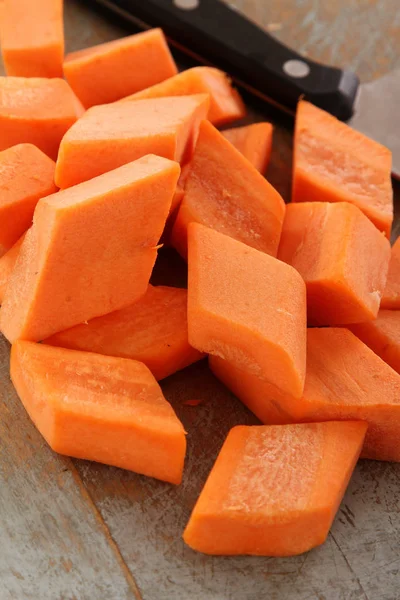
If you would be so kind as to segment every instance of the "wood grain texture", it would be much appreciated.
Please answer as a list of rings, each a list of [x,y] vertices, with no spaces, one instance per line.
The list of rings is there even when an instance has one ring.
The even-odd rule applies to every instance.
[[[188,452],[183,483],[177,487],[102,465],[57,457],[47,448],[19,405],[8,378],[8,345],[2,340],[0,346],[0,507],[0,537],[6,550],[0,554],[1,600],[112,599],[181,600],[400,600],[398,581],[400,564],[400,465],[360,461],[326,544],[302,557],[282,559],[206,557],[187,548],[180,537],[194,503],[229,428],[237,423],[255,423],[255,419],[212,375],[205,360],[167,379],[162,385],[166,397],[173,403],[188,432]],[[397,0],[239,0],[230,2],[286,43],[315,59],[356,69],[363,81],[400,66],[400,8]],[[66,50],[73,50],[126,35],[131,30],[112,24],[77,0],[65,0]],[[268,177],[288,201],[290,197],[292,123],[272,108],[252,103],[248,120],[272,120],[275,127],[273,154]],[[186,273],[181,259],[172,251],[162,251],[153,279],[157,284],[185,285]],[[201,399],[198,407],[185,406],[185,400]],[[93,499],[112,537],[90,501]],[[121,565],[119,551],[126,563]],[[395,236],[400,229],[397,219]],[[131,576],[135,576],[140,592]]]
[[[55,455],[48,447],[31,422],[17,396],[9,379],[8,345],[2,337],[0,343],[1,364],[0,374],[0,538],[2,545],[0,556],[0,574],[1,588],[0,595],[1,599],[32,600],[44,599],[87,600],[98,598],[117,598],[121,600],[132,600],[139,598],[135,585],[97,510],[93,504],[74,467],[68,458]]]

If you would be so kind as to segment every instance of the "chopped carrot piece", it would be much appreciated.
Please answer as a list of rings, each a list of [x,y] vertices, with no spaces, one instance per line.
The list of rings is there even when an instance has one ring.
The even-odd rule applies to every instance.
[[[189,264],[188,311],[189,343],[199,350],[225,358],[240,368],[261,378],[270,381],[284,390],[300,397],[303,391],[305,372],[306,344],[306,296],[305,285],[299,274],[290,266],[229,237],[192,222],[189,226]]]
[[[177,96],[181,96],[206,93],[210,95],[210,105],[208,114],[208,118],[214,125],[221,125],[244,117],[246,113],[245,106],[238,92],[232,87],[229,79],[225,73],[215,68],[207,67],[194,67],[178,74],[168,79],[163,82],[123,99],[123,101],[127,101],[148,98],[153,98]]]
[[[285,211],[284,201],[279,194],[249,162],[224,136],[207,121],[203,121],[200,126],[198,139],[193,157],[190,163],[184,186],[184,194],[171,235],[171,243],[183,257],[187,258],[187,231],[189,223],[196,222],[221,232],[266,253],[276,256],[280,238]]]
[[[55,193],[57,189],[54,183],[54,174],[55,166],[54,162],[37,148],[30,144],[20,144],[0,152],[0,257],[16,243],[21,236],[31,226],[35,206],[40,198]]]
[[[139,102],[119,103],[94,107],[88,110],[78,122],[67,132],[62,141],[56,167],[56,183],[61,188],[66,188],[97,176],[150,153],[183,162],[191,155],[197,136],[198,126],[207,113],[209,100],[205,95],[144,100]]]
[[[17,339],[42,340],[58,332],[93,318],[126,307],[145,294],[157,253],[156,244],[162,232],[179,175],[179,165],[163,158],[150,155],[87,182],[40,200],[36,208],[33,225],[25,237],[16,266],[9,281],[0,315],[0,329],[12,343]]]
[[[1,28],[1,43],[3,59],[6,72],[8,76],[53,78],[63,76],[64,37],[63,22],[63,0],[4,0]]]
[[[60,142],[65,133],[75,122],[83,110],[69,86],[64,80],[56,78],[50,79],[38,78],[0,77],[0,151],[21,143],[30,143],[36,146],[51,158],[56,160]]]
[[[400,374],[400,311],[386,310],[380,310],[376,319],[368,322],[356,324],[349,326],[350,330],[389,365]]]
[[[0,259],[0,304],[2,304],[5,296],[5,294],[9,279],[14,268],[25,236],[25,233]]]
[[[184,188],[185,182],[189,172],[190,164],[189,162],[182,166],[180,175],[174,196],[172,200],[170,212],[169,216],[167,220],[163,235],[161,240],[165,246],[171,246],[171,236],[174,223],[176,219],[179,207],[183,199],[184,193]]]
[[[288,204],[277,258],[296,268],[305,280],[307,292],[308,323],[312,325],[338,325],[361,322],[376,318],[386,281],[390,256],[390,243],[357,207],[348,203],[311,202],[311,203]]]
[[[351,421],[271,426],[237,426],[230,431],[196,504],[183,536],[186,543],[194,549],[208,554],[229,555],[291,556],[305,552],[321,544],[325,541],[359,456],[367,426],[364,422]]]
[[[308,422],[332,420],[362,420],[368,422],[369,427],[362,453],[363,458],[400,462],[400,447],[398,442],[400,433],[400,376],[349,330],[344,328],[310,328],[307,335],[307,369],[303,397],[298,399],[254,377],[247,376],[248,385],[236,383],[242,375],[235,365],[229,364],[220,365],[219,359],[211,358],[212,371],[229,387],[233,381],[232,391],[261,419],[269,423],[296,422]]]
[[[266,170],[270,159],[272,144],[273,126],[269,123],[265,122],[261,122],[245,126],[226,130],[222,132],[225,138],[228,139],[259,172],[263,174]]]
[[[52,449],[62,454],[112,465],[177,484],[181,482],[186,447],[185,432],[170,404],[166,401],[158,384],[146,366],[136,361],[58,348],[20,340],[14,344],[11,351],[11,377],[17,392],[31,418]]]
[[[295,134],[293,183],[292,201],[308,201],[349,202],[358,206],[375,225],[389,237],[393,218],[393,194],[391,180],[391,152],[385,147],[358,132],[324,111],[305,101],[300,101],[297,110]]]
[[[190,346],[188,342],[187,319],[187,290],[170,287],[154,287],[149,285],[146,294],[134,304],[118,311],[108,314],[54,335],[46,340],[46,344],[107,355],[134,359],[144,363],[158,381],[203,358],[202,354]]]
[[[176,213],[179,208],[184,196],[184,188],[180,186],[178,181],[178,184],[171,205],[171,215]]]
[[[96,105],[112,102],[161,82],[177,74],[177,68],[169,50],[165,37],[161,29],[154,29],[67,54],[64,63],[64,70],[65,76],[71,87],[86,108]]]
[[[209,355],[209,366],[214,375],[239,399],[246,405],[249,410],[255,414],[262,423],[275,425],[292,423],[297,420],[293,415],[293,401],[292,397],[285,394],[275,386],[268,382],[236,366],[226,360],[215,355]]]
[[[398,238],[392,248],[386,287],[383,294],[381,302],[381,308],[388,309],[400,309],[400,238]]]

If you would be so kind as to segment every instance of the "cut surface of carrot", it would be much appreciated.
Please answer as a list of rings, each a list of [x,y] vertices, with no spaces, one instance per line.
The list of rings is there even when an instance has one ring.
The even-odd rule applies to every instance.
[[[303,395],[299,400],[253,376],[247,375],[247,382],[241,382],[242,373],[235,365],[224,363],[213,357],[210,361],[213,372],[261,419],[269,423],[314,422],[332,420],[362,420],[368,422],[369,426],[362,454],[363,458],[400,462],[400,448],[398,442],[400,434],[400,376],[365,344],[346,328],[310,328],[307,335],[307,370]]]
[[[180,162],[188,159],[192,153],[200,122],[204,119],[208,109],[209,100],[207,95],[195,95],[176,98],[149,99],[136,102],[118,103],[94,107],[88,110],[67,133],[62,140],[56,167],[56,183],[61,188],[66,188],[87,180],[151,153]]]
[[[232,143],[259,172],[264,174],[267,168],[270,158],[272,146],[273,126],[269,123],[265,122],[261,122],[245,126],[226,130],[222,132],[225,138]]]
[[[178,74],[168,79],[163,82],[123,99],[123,101],[138,100],[138,99],[177,96],[206,93],[210,95],[210,103],[208,115],[208,119],[215,125],[219,125],[243,118],[246,113],[245,106],[238,92],[233,88],[227,75],[223,72],[215,68],[209,67],[194,67]]]
[[[0,259],[0,304],[2,304],[4,299],[5,293],[8,283],[9,279],[14,268],[25,236],[25,233]]]
[[[151,30],[67,54],[64,63],[64,71],[66,79],[82,103],[87,108],[96,105],[112,102],[161,82],[177,74],[177,68],[169,50],[165,37],[161,29],[151,29]]]
[[[386,309],[400,309],[400,238],[398,238],[391,249],[391,256],[387,280],[385,290],[384,290],[381,302],[381,308]]]
[[[55,335],[45,341],[46,344],[107,355],[134,359],[144,363],[158,380],[166,377],[202,358],[202,354],[190,346],[188,342],[187,319],[187,290],[165,286],[154,287],[149,285],[146,294],[131,306],[95,319]]]
[[[229,237],[192,222],[189,226],[189,252],[188,315],[189,343],[198,350],[225,358],[240,368],[268,381],[297,396],[301,396],[304,387],[306,348],[306,296],[305,285],[299,274],[290,266]]]
[[[178,164],[163,158],[150,155],[82,184],[40,200],[36,208],[33,225],[26,235],[14,270],[9,281],[0,314],[0,329],[12,343],[17,339],[42,340],[58,332],[88,320],[128,306],[145,294],[157,253],[156,244],[162,232],[179,175],[180,169]]]
[[[358,132],[324,111],[305,101],[299,101],[297,109],[295,133],[293,185],[292,201],[308,201],[349,202],[358,206],[375,225],[389,237],[393,218],[393,195],[391,179],[391,153],[387,148]]]
[[[48,79],[42,78],[0,77],[0,151],[21,143],[30,143],[36,146],[51,158],[56,159],[60,142],[65,133],[75,122],[83,110],[67,82],[62,79],[56,78]]]
[[[51,78],[63,76],[64,37],[63,24],[63,0],[3,0],[1,31],[1,43],[3,60],[7,75],[22,77],[40,77]]]
[[[29,144],[20,144],[0,152],[0,257],[11,248],[31,225],[35,206],[40,198],[55,193],[57,189],[54,183],[54,177],[55,163],[46,155],[33,145]]]
[[[389,365],[400,374],[400,311],[388,310],[380,310],[376,319],[368,322],[356,324],[349,326],[350,330]]]
[[[273,256],[277,254],[285,212],[285,205],[281,196],[249,162],[224,136],[207,121],[203,121],[200,126],[197,143],[184,183],[184,193],[171,235],[171,243],[183,257],[187,258],[187,232],[189,223],[196,222],[209,227]]]
[[[287,207],[278,254],[278,258],[297,269],[305,281],[307,289],[307,315],[309,325],[340,325],[367,321],[376,318],[386,282],[390,256],[390,243],[384,236],[355,205],[345,202],[341,203],[312,202],[308,203],[289,204]]]
[[[196,504],[183,536],[186,543],[194,549],[207,554],[228,555],[290,556],[305,552],[323,543],[326,539],[360,453],[367,425],[359,421],[351,421],[271,426],[237,426],[230,431]]]
[[[14,343],[11,352],[11,377],[17,392],[29,415],[52,449],[62,454],[112,465],[177,484],[181,481],[186,445],[184,429],[170,405],[165,399],[159,386],[146,366],[136,361],[71,350],[23,341]]]

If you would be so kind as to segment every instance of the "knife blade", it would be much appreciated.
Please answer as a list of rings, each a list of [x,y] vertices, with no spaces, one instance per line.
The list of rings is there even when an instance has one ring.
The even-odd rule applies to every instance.
[[[294,113],[299,98],[303,97],[347,123],[351,126],[386,146],[392,151],[393,159],[392,174],[400,180],[400,121],[397,117],[397,107],[400,102],[400,69],[373,81],[361,84],[355,73],[320,64],[296,53],[221,0],[86,0],[90,5],[100,4],[132,22],[141,28],[161,27],[170,41],[203,64],[211,64],[227,71],[236,83],[287,112]]]

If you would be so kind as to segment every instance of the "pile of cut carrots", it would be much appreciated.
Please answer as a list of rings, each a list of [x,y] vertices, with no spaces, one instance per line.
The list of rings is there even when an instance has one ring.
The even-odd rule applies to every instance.
[[[272,124],[263,123],[218,130],[245,116],[245,105],[226,74],[212,67],[196,67],[179,73],[162,32],[159,28],[64,56],[62,0],[3,0],[0,43],[7,76],[0,79],[0,330],[12,345],[10,371],[14,386],[31,419],[55,452],[116,466],[178,485],[182,482],[186,450],[186,432],[157,382],[208,355],[210,370],[262,421],[260,426],[237,426],[230,431],[183,533],[185,542],[195,550],[211,554],[292,555],[308,551],[325,540],[358,458],[400,462],[400,241],[391,248],[389,240],[393,218],[390,151],[302,99],[298,105],[295,128],[292,201],[288,206],[264,176],[272,149]],[[173,246],[188,264],[188,289],[152,286],[149,282],[161,244]],[[197,401],[187,397],[186,404],[196,406]]]

